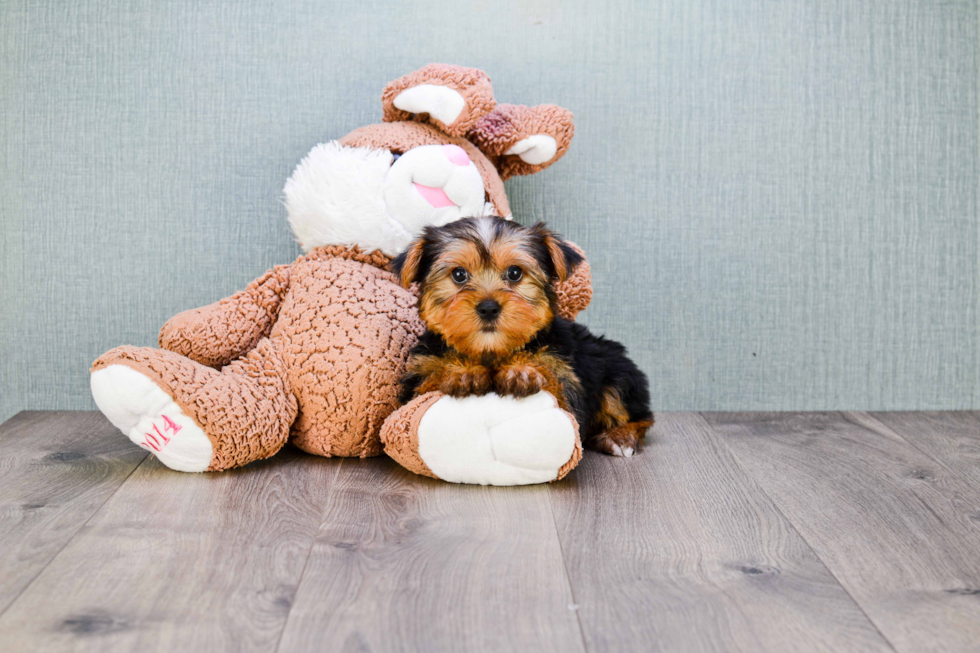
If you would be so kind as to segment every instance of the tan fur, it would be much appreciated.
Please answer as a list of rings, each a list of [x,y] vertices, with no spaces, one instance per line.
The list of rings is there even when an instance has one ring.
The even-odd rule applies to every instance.
[[[599,413],[595,417],[594,424],[602,428],[603,432],[594,438],[594,447],[599,451],[609,454],[617,454],[614,445],[619,447],[620,454],[627,449],[638,450],[640,442],[654,421],[634,422],[630,424],[628,412],[617,390],[611,387],[606,388],[601,399],[601,405]]]
[[[601,400],[600,412],[595,416],[596,424],[607,430],[624,424],[629,421],[628,412],[622,401],[618,392],[615,388],[609,387],[604,390]]]
[[[565,256],[561,249],[557,240],[549,234],[544,240],[555,266],[557,276],[559,281],[564,281],[568,278],[569,272],[565,260]]]
[[[408,372],[424,377],[426,381],[420,385],[417,394],[439,391],[454,397],[460,397],[472,395],[484,395],[491,390],[491,376],[488,368],[477,362],[458,356],[441,357],[427,356],[418,356],[411,359],[408,366]]]
[[[536,333],[554,318],[545,289],[547,275],[537,267],[536,261],[513,242],[488,243],[492,261],[484,261],[475,243],[468,241],[459,241],[446,248],[435,262],[421,290],[420,315],[430,329],[443,336],[447,342],[463,355],[473,359],[504,356],[524,346]],[[476,313],[476,306],[485,299],[494,299],[502,305],[502,311],[493,331],[488,331]],[[515,283],[505,280],[504,275],[509,265],[517,265],[525,271],[524,278]],[[471,281],[463,286],[457,285],[450,275],[458,266],[470,273]]]
[[[530,395],[542,390],[550,393],[556,397],[560,408],[569,410],[565,393],[567,389],[579,387],[579,382],[569,364],[562,359],[549,353],[545,349],[534,353],[518,351],[498,365],[494,377],[494,389],[500,394],[522,397]]]
[[[424,249],[422,241],[415,239],[410,245],[406,253],[406,259],[400,275],[401,285],[408,290],[416,276],[421,261]]]

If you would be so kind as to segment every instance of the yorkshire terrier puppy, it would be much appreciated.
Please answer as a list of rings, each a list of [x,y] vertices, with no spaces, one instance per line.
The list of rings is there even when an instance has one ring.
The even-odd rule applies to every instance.
[[[545,389],[555,396],[560,406],[576,416],[584,446],[612,455],[631,456],[652,423],[647,378],[627,356],[623,345],[592,334],[583,326],[557,316],[554,284],[565,279],[583,257],[542,224],[527,228],[498,217],[465,218],[441,227],[427,227],[405,252],[392,261],[391,268],[407,289],[412,283],[420,283],[419,312],[428,329],[410,355],[401,401],[435,390],[456,397],[489,393],[524,397]]]

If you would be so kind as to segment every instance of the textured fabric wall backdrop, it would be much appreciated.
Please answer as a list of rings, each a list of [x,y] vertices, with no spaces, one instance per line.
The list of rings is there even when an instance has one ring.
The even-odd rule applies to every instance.
[[[596,330],[624,341],[650,376],[656,409],[980,408],[980,228],[978,224],[978,15],[976,2],[833,0],[665,0],[658,2],[448,1],[390,5],[364,0],[337,3],[273,0],[183,3],[5,2],[2,6],[2,330],[0,419],[23,409],[93,408],[88,389],[88,364],[116,344],[151,345],[167,317],[231,294],[271,266],[297,257],[280,200],[283,181],[311,146],[380,119],[379,95],[385,82],[432,61],[480,67],[490,73],[499,100],[520,103],[555,102],[576,112],[577,137],[566,159],[540,175],[508,182],[514,213],[524,223],[543,218],[586,248],[594,269],[596,297],[584,320]]]

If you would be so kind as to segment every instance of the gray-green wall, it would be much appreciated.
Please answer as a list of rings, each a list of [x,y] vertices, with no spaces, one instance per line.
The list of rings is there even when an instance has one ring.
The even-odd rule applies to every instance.
[[[555,102],[576,112],[577,136],[566,159],[540,175],[507,182],[515,214],[522,222],[544,219],[586,248],[593,266],[596,296],[584,320],[596,330],[624,341],[650,376],[656,409],[980,408],[980,227],[978,223],[978,13],[975,1],[766,0],[623,2],[447,1],[389,5],[365,0],[338,3],[268,0],[209,2],[23,2],[2,3],[2,93],[0,419],[23,409],[91,408],[86,367],[101,351],[118,344],[151,345],[167,317],[232,293],[269,267],[297,256],[279,199],[283,181],[310,146],[380,119],[379,94],[385,82],[434,60],[478,67],[490,73],[499,100],[517,103]]]

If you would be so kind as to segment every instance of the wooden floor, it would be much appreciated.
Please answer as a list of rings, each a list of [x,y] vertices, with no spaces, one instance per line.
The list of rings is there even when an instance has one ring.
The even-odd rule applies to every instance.
[[[980,413],[661,414],[641,454],[629,460],[589,454],[567,480],[546,486],[493,488],[452,485],[412,475],[386,459],[324,459],[289,450],[245,469],[210,475],[172,473],[127,440],[96,412],[21,413],[0,427],[0,651],[92,650],[187,651],[899,651],[980,651]]]

